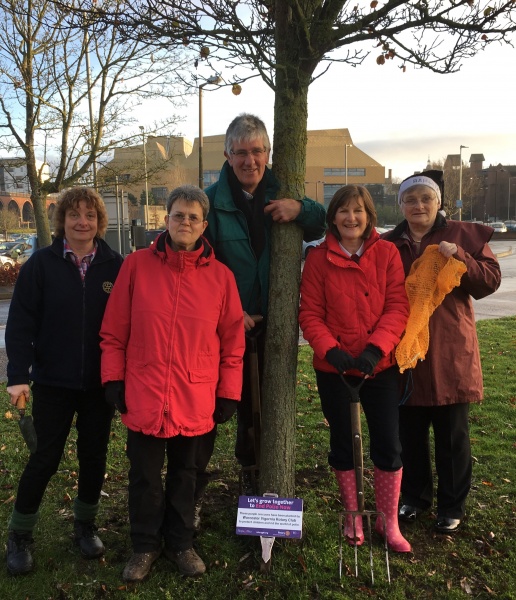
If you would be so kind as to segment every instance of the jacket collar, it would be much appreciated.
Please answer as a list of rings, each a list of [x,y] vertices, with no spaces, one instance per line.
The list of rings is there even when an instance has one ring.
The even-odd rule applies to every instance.
[[[111,259],[117,255],[103,239],[97,237],[95,241],[96,241],[97,247],[95,255],[95,259],[92,264],[97,264]],[[56,237],[53,241],[50,247],[53,253],[61,257],[63,257],[64,248],[63,237]]]
[[[331,231],[328,231],[326,235],[326,240],[324,246],[330,251],[337,254],[345,260],[349,260],[348,256],[345,256],[340,247],[339,241]],[[375,243],[379,240],[379,235],[377,231],[373,228],[369,237],[364,242],[364,246],[362,256],[367,253],[368,249]]]
[[[237,209],[234,203],[231,190],[229,183],[228,171],[231,167],[227,161],[225,161],[220,174],[219,180],[205,191],[209,195],[210,188],[216,186],[216,191],[214,199],[214,208],[230,211],[236,211]],[[265,192],[266,204],[270,198],[275,198],[276,194],[279,189],[279,185],[274,175],[270,169],[266,166],[264,176],[266,181]]]
[[[404,234],[408,232],[408,221],[405,219],[400,223],[391,231],[383,235],[382,238],[391,241],[396,240],[402,238]],[[430,233],[437,230],[448,226],[446,218],[442,214],[438,212],[435,219],[434,223],[429,232]]]
[[[169,243],[170,237],[168,230],[166,230],[160,234],[153,245],[151,251],[158,256],[164,261],[176,258],[178,255],[182,255],[183,259],[190,263],[194,263],[198,265],[209,263],[209,260],[214,257],[213,249],[205,237],[201,236],[198,241],[197,246],[192,252],[177,252],[173,251]]]

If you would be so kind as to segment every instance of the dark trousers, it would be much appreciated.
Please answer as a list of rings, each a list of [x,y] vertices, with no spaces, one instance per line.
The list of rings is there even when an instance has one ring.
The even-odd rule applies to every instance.
[[[376,467],[385,471],[396,471],[402,467],[398,422],[398,410],[399,394],[397,369],[392,367],[366,380],[359,392],[360,400],[368,425],[370,444],[370,457]],[[316,370],[316,375],[322,410],[330,426],[330,452],[328,458],[329,465],[338,470],[354,469],[350,409],[350,395],[339,375]],[[355,385],[361,380],[356,377],[347,377],[351,385]]]
[[[179,435],[171,438],[159,438],[128,430],[127,443],[127,455],[130,461],[129,480],[129,514],[133,551],[137,553],[160,550],[162,537],[168,549],[175,551],[185,550],[192,547],[194,532],[193,520],[195,503],[201,496],[207,483],[206,468],[213,452],[216,433],[216,426],[212,431],[200,436],[187,437]],[[162,473],[166,455],[167,461],[165,484],[163,488]]]
[[[35,514],[38,510],[48,483],[58,469],[75,414],[76,415],[77,445],[77,456],[79,464],[78,491],[77,497],[82,502],[93,505],[98,503],[105,474],[107,450],[113,414],[113,409],[105,402],[103,389],[80,391],[44,385],[32,384],[32,412],[37,439],[37,451],[31,455],[20,479],[15,506],[15,510],[21,514]]]
[[[430,426],[434,430],[435,463],[438,480],[437,489],[437,515],[444,517],[462,519],[465,513],[465,502],[471,486],[472,464],[469,430],[469,403],[432,407],[404,406],[400,407],[400,435],[402,446],[402,457],[404,468],[401,491],[403,502],[426,510],[432,506],[433,494],[433,485],[430,442]]]
[[[252,343],[246,334],[246,347],[243,359],[243,382],[241,400],[237,406],[237,435],[235,449],[235,456],[240,464],[245,467],[255,465],[258,457],[255,456],[253,421],[252,393],[250,372],[251,354]],[[265,331],[262,324],[260,332],[256,337],[256,343],[259,371],[260,382],[262,381],[264,358],[265,336]]]

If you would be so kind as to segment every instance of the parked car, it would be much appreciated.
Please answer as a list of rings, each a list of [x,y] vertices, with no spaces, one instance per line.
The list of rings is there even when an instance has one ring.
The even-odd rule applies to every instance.
[[[14,246],[18,244],[20,242],[17,240],[13,241],[5,241],[0,243],[0,254],[3,255],[10,255],[10,252]]]
[[[24,264],[28,259],[38,248],[38,244],[37,235],[35,234],[27,237],[21,240],[13,246],[11,248],[5,255],[18,264]]]
[[[11,267],[13,267],[15,263],[15,261],[11,258],[8,256],[2,254],[1,256],[0,254],[0,264],[3,268],[4,267],[7,265],[9,265]]]
[[[159,229],[157,230],[146,230],[145,232],[146,242],[146,246],[148,247],[152,245],[155,241],[159,235],[165,231],[164,229]]]
[[[507,227],[505,223],[503,222],[494,222],[489,225],[492,227],[493,227],[494,231],[504,233],[502,232],[507,232]]]
[[[506,220],[505,223],[508,232],[509,231],[516,231],[516,220]]]

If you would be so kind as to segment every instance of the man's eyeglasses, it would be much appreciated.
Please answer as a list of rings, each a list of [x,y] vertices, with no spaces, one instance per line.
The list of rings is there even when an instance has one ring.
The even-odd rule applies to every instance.
[[[406,206],[413,207],[419,204],[420,203],[425,206],[427,206],[433,203],[434,199],[434,198],[429,196],[425,196],[425,197],[418,199],[414,198],[410,198],[404,199],[402,201]]]
[[[260,158],[267,152],[267,148],[255,148],[249,151],[245,150],[238,150],[236,151],[230,150],[230,154],[240,159],[245,159],[249,154],[255,158]]]
[[[181,223],[187,221],[193,225],[198,224],[203,222],[203,219],[197,215],[189,215],[179,212],[169,214],[169,216],[174,222]]]

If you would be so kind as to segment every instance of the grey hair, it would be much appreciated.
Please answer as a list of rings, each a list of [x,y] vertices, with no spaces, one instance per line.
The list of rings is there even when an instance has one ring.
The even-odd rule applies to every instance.
[[[247,142],[258,139],[262,139],[264,145],[267,151],[271,149],[269,137],[264,123],[259,117],[246,113],[242,113],[231,122],[226,132],[225,141],[225,152],[229,155],[235,142]]]
[[[203,220],[206,220],[209,210],[209,200],[204,191],[196,186],[187,184],[175,188],[170,194],[167,201],[167,214],[169,214],[174,203],[178,200],[183,200],[189,203],[198,202],[202,208]]]

